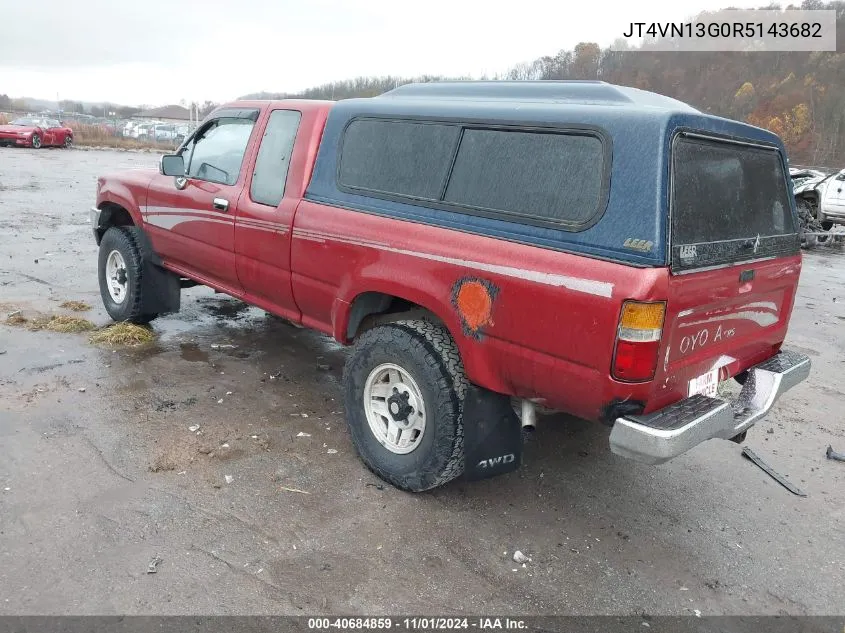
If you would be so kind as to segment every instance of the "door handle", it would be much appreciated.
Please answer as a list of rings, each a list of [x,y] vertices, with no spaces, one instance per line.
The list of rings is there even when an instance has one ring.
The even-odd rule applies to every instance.
[[[221,198],[213,198],[213,205],[214,209],[226,212],[228,211],[229,204],[228,200]]]

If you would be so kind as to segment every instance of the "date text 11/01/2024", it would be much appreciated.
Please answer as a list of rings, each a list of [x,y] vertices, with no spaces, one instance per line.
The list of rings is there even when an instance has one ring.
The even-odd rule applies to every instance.
[[[472,618],[460,617],[456,618],[446,617],[407,617],[403,618],[375,617],[329,618],[308,618],[308,628],[314,630],[364,630],[368,629],[385,630],[394,629],[416,631],[464,630],[474,629],[479,630],[524,630],[528,629],[528,623],[522,619],[491,617],[480,617]]]

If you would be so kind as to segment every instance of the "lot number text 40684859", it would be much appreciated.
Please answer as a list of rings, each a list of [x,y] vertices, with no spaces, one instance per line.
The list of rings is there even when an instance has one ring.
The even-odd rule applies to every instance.
[[[413,617],[401,618],[379,617],[345,617],[335,618],[308,618],[308,628],[316,630],[384,630],[393,629],[413,631],[474,630],[482,631],[505,630],[524,630],[528,628],[528,624],[521,619],[490,617],[469,618],[463,617]]]

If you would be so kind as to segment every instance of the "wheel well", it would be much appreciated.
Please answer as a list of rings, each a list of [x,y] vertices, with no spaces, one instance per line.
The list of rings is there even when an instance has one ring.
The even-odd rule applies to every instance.
[[[103,235],[107,229],[113,226],[134,226],[134,222],[129,212],[123,207],[115,203],[109,202],[104,202],[99,207],[101,211],[100,219],[100,223],[97,229],[97,240],[98,244]]]
[[[405,319],[419,319],[431,321],[444,325],[439,317],[428,309],[415,303],[396,296],[378,292],[366,292],[357,296],[353,301],[346,330],[347,341],[351,342],[364,332],[378,325]]]

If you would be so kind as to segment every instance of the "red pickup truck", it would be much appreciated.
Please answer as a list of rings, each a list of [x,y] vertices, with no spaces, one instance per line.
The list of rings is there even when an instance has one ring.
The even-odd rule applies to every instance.
[[[713,437],[740,441],[782,393],[809,376],[810,359],[782,349],[801,269],[796,210],[789,189],[784,147],[776,135],[745,124],[707,115],[667,97],[599,82],[450,82],[404,86],[379,97],[341,101],[238,101],[215,110],[175,154],[162,157],[159,171],[135,170],[99,178],[91,220],[100,249],[99,272],[102,300],[113,319],[143,323],[180,308],[180,288],[200,283],[354,346],[344,369],[345,410],[351,438],[364,463],[382,478],[407,491],[427,490],[462,475],[479,478],[514,470],[521,462],[522,426],[533,425],[538,405],[608,424],[612,452],[648,463],[662,463]],[[725,395],[730,379],[742,385],[738,395]]]

